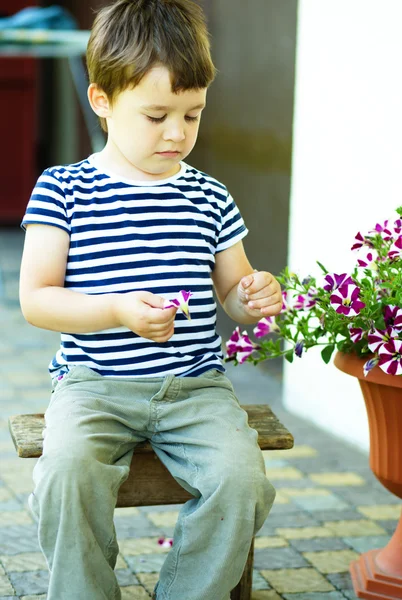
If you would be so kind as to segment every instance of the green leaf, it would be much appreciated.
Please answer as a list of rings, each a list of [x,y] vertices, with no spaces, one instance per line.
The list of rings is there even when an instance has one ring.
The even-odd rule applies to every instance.
[[[318,261],[316,261],[317,265],[321,268],[324,273],[324,274],[328,274],[328,270]]]
[[[288,351],[284,354],[285,358],[289,363],[293,363],[294,353],[293,349]]]
[[[332,344],[327,346],[322,350],[321,354],[322,358],[327,365],[330,361],[332,355],[336,345]]]
[[[375,327],[380,330],[384,330],[386,327],[385,321],[383,316],[381,314],[375,321]]]

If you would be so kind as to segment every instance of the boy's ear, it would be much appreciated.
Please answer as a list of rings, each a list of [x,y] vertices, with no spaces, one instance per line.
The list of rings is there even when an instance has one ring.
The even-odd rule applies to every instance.
[[[109,117],[111,113],[111,104],[105,92],[95,83],[91,83],[88,88],[87,94],[89,102],[93,110],[98,117],[105,118]]]

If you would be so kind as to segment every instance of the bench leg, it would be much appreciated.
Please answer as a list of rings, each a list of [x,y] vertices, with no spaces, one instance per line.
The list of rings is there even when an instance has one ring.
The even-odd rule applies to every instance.
[[[243,574],[237,586],[231,591],[230,598],[232,600],[251,600],[252,590],[252,577],[253,569],[254,547],[254,538],[253,538],[247,560]]]

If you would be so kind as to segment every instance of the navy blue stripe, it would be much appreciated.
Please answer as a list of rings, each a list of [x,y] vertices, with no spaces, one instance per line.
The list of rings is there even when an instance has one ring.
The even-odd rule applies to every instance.
[[[161,267],[161,272],[170,273],[170,267],[181,266],[183,265],[183,259],[173,259],[169,260],[152,260],[121,262],[114,264],[105,263],[95,266],[86,266],[82,268],[68,268],[66,272],[66,276],[73,276],[98,273],[106,273],[118,271],[137,270],[143,268]],[[185,265],[199,267],[207,263],[198,259],[193,259],[186,257],[185,261]],[[203,271],[198,270],[194,274],[194,276]],[[183,277],[188,276],[182,272]]]
[[[176,247],[168,246],[160,247],[140,246],[124,248],[116,248],[108,250],[101,250],[72,255],[68,256],[68,264],[83,261],[81,260],[92,261],[99,259],[104,260],[111,257],[117,257],[129,256],[133,254],[138,255],[143,253],[152,254],[170,254],[175,251],[179,251],[183,254],[197,254],[206,255],[206,257],[210,257],[210,249],[202,247],[196,247],[188,245],[174,246]],[[80,240],[71,244],[75,248],[80,248]],[[203,260],[203,262],[213,263],[214,262],[209,260],[207,261]],[[187,260],[187,257],[181,261]],[[98,240],[96,245],[99,245]]]
[[[214,238],[210,237],[205,234],[197,238],[196,233],[183,232],[169,232],[166,240],[166,232],[162,232],[149,234],[143,233],[139,234],[135,233],[118,236],[105,237],[99,238],[94,236],[81,241],[79,246],[93,246],[94,244],[109,243],[121,242],[138,241],[145,242],[146,240],[153,241],[158,241],[165,240],[167,245],[172,240],[182,240],[203,239],[207,242],[215,246],[215,242]],[[95,231],[107,231],[119,229],[124,229],[127,223],[104,223],[104,224],[80,226],[72,225],[72,235],[75,233],[92,233]]]

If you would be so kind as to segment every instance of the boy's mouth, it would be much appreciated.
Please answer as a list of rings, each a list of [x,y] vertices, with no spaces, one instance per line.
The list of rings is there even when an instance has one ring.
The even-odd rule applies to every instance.
[[[164,152],[158,152],[155,154],[159,154],[157,155],[168,158],[174,158],[176,157],[181,153],[177,151],[166,151]]]

